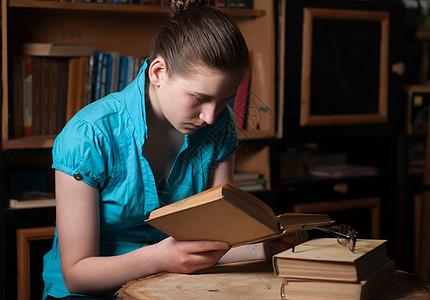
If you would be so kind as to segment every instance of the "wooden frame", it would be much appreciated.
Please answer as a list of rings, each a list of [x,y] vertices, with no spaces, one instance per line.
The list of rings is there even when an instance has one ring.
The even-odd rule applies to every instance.
[[[336,9],[308,8],[304,8],[303,47],[302,65],[301,98],[300,121],[300,126],[343,125],[370,123],[380,123],[388,121],[388,94],[389,34],[389,12],[380,11],[367,11]],[[311,115],[311,100],[312,102],[311,87],[312,53],[313,33],[313,23],[316,18],[320,19],[335,20],[379,21],[381,26],[380,55],[379,78],[379,98],[378,111],[374,113],[364,114],[353,114]]]
[[[17,230],[17,300],[23,300],[30,299],[30,245],[31,241],[53,239],[55,231],[55,227],[40,227],[36,228],[32,228],[22,229]]]
[[[325,213],[343,211],[356,209],[363,208],[369,208],[371,211],[371,230],[372,238],[380,238],[380,197],[369,197],[367,198],[348,199],[337,201],[315,202],[311,203],[299,204],[294,205],[294,212],[305,213]]]
[[[412,85],[406,86],[404,88],[406,95],[406,126],[405,124],[407,134],[414,134],[425,135],[427,132],[429,111],[430,105],[430,86],[422,85]]]

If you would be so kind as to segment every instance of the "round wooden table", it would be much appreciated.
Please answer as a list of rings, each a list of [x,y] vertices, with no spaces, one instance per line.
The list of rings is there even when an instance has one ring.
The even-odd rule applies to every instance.
[[[116,294],[118,300],[169,299],[181,300],[220,299],[232,299],[236,300],[249,299],[266,300],[281,299],[280,290],[282,279],[275,276],[270,261],[254,261],[238,263],[218,265],[212,268],[191,274],[180,274],[164,273],[146,277],[138,280],[129,282],[122,287]],[[426,300],[430,299],[430,288],[416,276],[402,271],[396,271],[395,284],[374,299],[407,299]]]

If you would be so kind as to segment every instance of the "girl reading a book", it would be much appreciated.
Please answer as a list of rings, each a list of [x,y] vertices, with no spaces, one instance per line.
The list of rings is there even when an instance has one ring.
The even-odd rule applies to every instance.
[[[52,249],[45,255],[43,276],[45,284],[44,299],[86,296],[110,298],[125,282],[160,272],[189,273],[212,266],[219,261],[247,260],[266,257],[263,243],[230,249],[226,243],[210,241],[177,241],[143,222],[153,209],[175,202],[232,179],[234,159],[237,143],[237,133],[232,112],[226,105],[233,96],[250,64],[247,46],[237,26],[221,11],[200,1],[171,1],[172,17],[161,30],[156,40],[152,56],[146,61],[133,82],[120,92],[111,94],[85,107],[72,118],[58,136],[53,147],[53,166],[55,170],[57,227]],[[277,241],[266,245],[266,249],[282,250],[292,243]]]

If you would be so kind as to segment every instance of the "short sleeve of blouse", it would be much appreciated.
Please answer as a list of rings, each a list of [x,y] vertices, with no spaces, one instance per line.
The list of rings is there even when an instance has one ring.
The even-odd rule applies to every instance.
[[[228,106],[218,115],[216,125],[219,126],[219,130],[215,130],[216,134],[215,140],[222,146],[216,158],[216,162],[220,162],[225,160],[231,156],[237,151],[238,145],[238,134],[233,112],[229,106]]]
[[[56,169],[72,176],[77,180],[81,180],[90,185],[97,188],[104,185],[106,178],[106,147],[103,146],[103,141],[101,133],[97,131],[96,127],[82,120],[76,119],[72,119],[67,124],[60,134],[56,138],[53,149],[53,162],[52,167]]]

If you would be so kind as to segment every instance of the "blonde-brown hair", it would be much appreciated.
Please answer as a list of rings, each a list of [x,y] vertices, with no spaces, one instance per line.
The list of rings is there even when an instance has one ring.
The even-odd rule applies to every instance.
[[[157,36],[152,55],[152,59],[160,55],[166,62],[167,66],[167,70],[170,75],[191,75],[193,68],[198,64],[202,63],[209,67],[229,72],[232,71],[245,71],[250,65],[248,49],[244,38],[236,24],[221,10],[210,5],[205,0],[172,0],[170,5],[171,17],[166,23]]]

